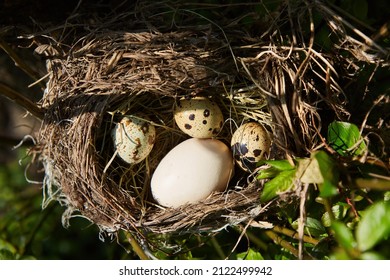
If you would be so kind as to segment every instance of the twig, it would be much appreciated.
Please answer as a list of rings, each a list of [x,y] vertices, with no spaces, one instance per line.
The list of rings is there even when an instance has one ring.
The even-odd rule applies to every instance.
[[[43,111],[33,102],[31,100],[27,98],[17,91],[13,89],[9,86],[2,82],[0,82],[0,95],[3,95],[16,103],[25,109],[39,120],[42,120],[44,116]]]
[[[275,226],[272,230],[277,233],[281,233],[282,234],[290,237],[295,239],[299,239],[298,233],[296,231],[290,230],[290,229],[278,226]],[[315,245],[316,245],[320,242],[318,240],[312,237],[305,235],[302,238],[304,242],[309,243]]]
[[[263,250],[267,250],[268,247],[266,243],[256,236],[249,230],[247,230],[246,234],[251,242],[255,244],[257,247],[262,249]]]
[[[303,243],[304,229],[306,218],[306,212],[305,207],[306,197],[308,189],[309,184],[305,183],[304,182],[303,187],[303,188],[300,193],[300,216],[298,220],[298,226],[299,244],[299,248],[298,246],[299,254],[299,259],[303,259]]]
[[[390,178],[387,176],[383,176],[376,174],[368,174],[372,176],[376,176],[379,178],[359,178],[354,181],[356,187],[359,188],[364,189],[368,189],[382,191],[390,191]]]
[[[296,257],[298,258],[299,256],[299,251],[288,242],[282,238],[272,230],[266,230],[264,233],[271,239],[272,239],[274,243],[281,246],[290,252]]]
[[[351,29],[354,33],[363,39],[365,43],[366,44],[372,47],[375,47],[377,51],[381,52],[385,56],[388,52],[386,50],[376,43],[373,40],[358,29],[356,28],[350,23],[342,17],[337,15],[329,8],[324,5],[321,5],[321,9],[322,9],[327,13],[333,17],[338,23],[343,24],[347,27]]]
[[[39,80],[39,76],[37,74],[23,59],[18,56],[16,52],[5,42],[2,40],[0,40],[0,48],[2,48],[14,62],[17,67],[18,67],[34,80]]]
[[[133,236],[131,233],[127,232],[125,232],[125,234],[129,242],[133,249],[133,250],[138,256],[141,260],[150,260],[150,259],[144,251],[141,246]]]
[[[246,235],[246,232],[249,226],[253,220],[253,218],[249,220],[249,221],[241,231],[241,233],[235,245],[231,251],[228,257],[227,258],[233,253],[238,246],[239,243],[244,235]]]

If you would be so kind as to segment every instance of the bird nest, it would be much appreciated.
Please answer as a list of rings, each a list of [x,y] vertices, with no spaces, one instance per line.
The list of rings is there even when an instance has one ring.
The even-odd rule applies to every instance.
[[[49,78],[44,96],[40,103],[45,114],[34,150],[45,167],[44,194],[44,206],[54,199],[66,207],[63,217],[64,225],[75,215],[81,215],[96,224],[102,231],[111,233],[120,230],[132,232],[155,233],[210,232],[232,225],[265,219],[270,208],[280,206],[280,200],[289,199],[285,196],[265,205],[259,199],[264,181],[256,179],[256,173],[250,174],[237,169],[226,191],[214,193],[204,200],[176,208],[168,208],[158,205],[150,194],[150,179],[160,160],[174,147],[188,137],[176,127],[173,117],[173,108],[178,98],[202,95],[214,100],[222,110],[225,120],[222,131],[215,137],[228,144],[231,136],[238,125],[249,120],[261,122],[274,138],[269,158],[286,158],[308,155],[323,144],[322,129],[324,125],[322,111],[342,119],[348,117],[343,91],[339,84],[341,72],[358,61],[373,63],[380,61],[381,49],[373,45],[366,49],[367,44],[358,45],[367,38],[346,35],[354,31],[348,23],[319,1],[309,4],[304,1],[285,1],[264,19],[247,12],[255,6],[249,2],[240,16],[236,14],[234,22],[225,15],[226,6],[199,6],[222,20],[213,20],[194,7],[180,6],[173,8],[165,2],[151,3],[141,1],[130,11],[115,14],[110,20],[98,18],[85,20],[82,13],[72,16],[66,24],[32,36],[38,45],[35,51],[46,59]],[[120,115],[143,116],[156,127],[156,143],[148,157],[138,164],[126,165],[116,156],[110,134]],[[314,48],[313,13],[321,16],[328,25],[334,37],[334,53],[330,55]],[[345,56],[337,55],[348,45],[352,51]],[[251,19],[250,25],[242,19],[249,15]]]

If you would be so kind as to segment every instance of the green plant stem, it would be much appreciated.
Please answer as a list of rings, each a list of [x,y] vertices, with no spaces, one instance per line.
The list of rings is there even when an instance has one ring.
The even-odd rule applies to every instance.
[[[141,260],[150,260],[150,259],[146,254],[140,245],[130,232],[125,232],[125,235],[129,242],[132,247],[133,250],[138,256]]]
[[[383,176],[384,178],[385,179],[377,178],[368,178],[370,179],[363,178],[359,178],[355,180],[355,186],[362,189],[366,189],[366,188],[379,191],[389,191],[390,189],[390,181],[388,177]]]
[[[43,111],[33,102],[29,99],[24,96],[20,93],[13,89],[9,86],[2,82],[0,82],[0,94],[3,95],[16,103],[25,109],[39,120],[42,120],[44,116]]]
[[[269,238],[273,240],[274,243],[281,246],[292,253],[294,256],[298,258],[299,254],[298,250],[294,247],[288,242],[282,238],[272,230],[267,230],[263,232],[269,237]]]
[[[277,233],[281,233],[282,234],[298,240],[299,240],[299,237],[297,232],[283,227],[277,226],[275,226],[272,230]],[[320,242],[318,240],[309,236],[305,235],[303,237],[303,241],[311,244],[316,245]]]
[[[332,210],[332,206],[330,200],[326,198],[323,199],[323,204],[327,213],[329,214],[329,217],[331,222],[335,220],[335,218],[334,214]]]
[[[211,242],[218,255],[221,259],[226,259],[226,256],[221,247],[218,241],[215,237],[216,236],[212,236],[211,238]]]
[[[266,243],[259,238],[253,233],[249,230],[246,231],[247,236],[251,242],[252,242],[259,248],[263,250],[267,250],[268,247]]]

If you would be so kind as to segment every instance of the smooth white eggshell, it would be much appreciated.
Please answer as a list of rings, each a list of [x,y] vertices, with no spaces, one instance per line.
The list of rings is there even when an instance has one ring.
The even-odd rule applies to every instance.
[[[266,130],[260,123],[256,122],[249,122],[242,125],[236,130],[232,136],[231,143],[234,158],[240,167],[244,170],[249,172],[253,172],[256,167],[256,163],[262,159],[269,152],[271,144],[271,140]]]
[[[202,139],[192,138],[182,142],[171,150],[161,161],[154,173],[151,180],[151,189],[154,199],[161,205],[168,207],[178,207],[187,203],[194,203],[207,197],[214,191],[225,191],[232,174],[234,161],[232,157],[231,152],[227,145],[220,141],[215,139]]]
[[[120,122],[116,124],[116,125],[112,131],[112,137],[117,154],[121,159],[130,164],[135,164],[140,162],[145,159],[152,149],[154,145],[156,134],[154,126],[148,122],[139,118],[133,117],[123,117]]]
[[[179,100],[177,105],[174,111],[174,116],[176,123],[181,130],[188,135],[192,137],[199,138],[210,138],[217,135],[222,127],[223,121],[223,115],[220,109],[216,103],[212,101],[205,97],[196,97],[189,99],[184,99]]]

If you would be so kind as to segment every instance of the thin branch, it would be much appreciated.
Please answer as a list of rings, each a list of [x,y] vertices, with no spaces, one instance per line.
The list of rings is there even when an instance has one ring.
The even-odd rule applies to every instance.
[[[268,246],[266,243],[259,238],[253,233],[249,230],[248,231],[247,229],[246,234],[251,242],[257,246],[259,248],[265,251],[267,250]]]
[[[20,57],[17,54],[7,43],[2,40],[0,40],[0,48],[2,48],[14,62],[17,67],[18,67],[34,80],[40,80],[40,79],[37,73]],[[41,80],[40,82],[44,87],[44,85]]]
[[[278,226],[275,226],[272,230],[277,233],[281,233],[282,234],[298,240],[299,240],[299,236],[297,232],[290,229]],[[312,237],[305,235],[303,237],[303,241],[311,244],[316,245],[320,242],[318,240]]]
[[[129,242],[132,247],[133,251],[136,253],[141,260],[150,260],[150,259],[146,253],[144,251],[141,246],[133,236],[131,233],[127,232],[125,232],[125,234]]]
[[[0,82],[0,95],[3,95],[14,102],[22,107],[38,119],[41,120],[43,119],[44,115],[43,111],[32,101],[24,96],[20,93],[9,86],[2,82]]]
[[[298,220],[298,225],[299,245],[299,259],[303,259],[303,243],[304,229],[306,218],[306,212],[305,205],[308,188],[309,184],[305,183],[304,185],[303,183],[303,188],[300,193],[300,216]]]
[[[281,246],[287,250],[291,253],[296,257],[298,258],[299,254],[298,250],[288,242],[282,238],[272,230],[267,230],[263,232],[269,237],[269,238],[273,240],[274,243]]]

